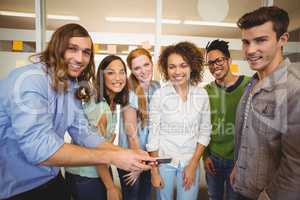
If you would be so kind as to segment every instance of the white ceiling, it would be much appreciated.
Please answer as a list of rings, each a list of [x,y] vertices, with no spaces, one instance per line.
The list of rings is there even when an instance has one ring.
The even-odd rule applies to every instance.
[[[146,17],[155,17],[155,0],[66,0],[48,0],[46,3],[46,9],[48,14],[66,15],[73,15],[81,17],[79,23],[86,27],[89,31],[100,32],[135,33],[155,33],[155,24],[131,23],[124,23],[108,22],[104,20],[106,16]],[[230,38],[235,38],[239,37],[239,30],[235,28],[226,28],[202,26],[195,26],[179,24],[180,25],[162,25],[162,34],[177,35],[201,36]],[[163,0],[163,18],[186,20],[202,20],[197,11],[197,0]],[[235,23],[239,17],[245,13],[257,8],[261,5],[262,0],[228,0],[229,8],[228,14],[223,21],[227,22],[231,22]],[[300,7],[299,0],[274,0],[274,4],[287,10],[291,20],[290,31],[300,27]],[[34,29],[34,18],[0,16],[0,28]],[[16,11],[21,12],[34,12],[34,0],[0,0],[0,10]],[[72,21],[47,20],[47,30],[53,30],[62,25]],[[211,12],[218,12],[216,9]]]

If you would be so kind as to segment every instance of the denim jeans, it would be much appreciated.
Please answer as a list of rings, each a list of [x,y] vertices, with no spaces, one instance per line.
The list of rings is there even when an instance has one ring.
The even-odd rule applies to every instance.
[[[236,193],[236,200],[253,200],[255,199],[251,199],[244,196],[240,194]]]
[[[186,192],[183,186],[183,173],[184,167],[179,164],[178,168],[167,164],[162,164],[159,168],[160,174],[164,182],[164,186],[163,188],[159,190],[160,198],[162,200],[173,200],[174,198],[174,187],[176,187],[176,199],[179,200],[195,200],[197,199],[200,183],[200,173],[199,166],[196,170],[196,174],[195,181],[191,188],[188,190]]]
[[[70,198],[70,194],[65,182],[64,178],[62,176],[60,171],[57,177],[38,187],[33,189],[14,196],[7,199],[5,200],[34,200],[36,199],[51,200],[55,199],[60,200],[60,199],[65,200],[69,200]]]
[[[142,172],[137,180],[133,186],[126,185],[125,181],[123,177],[124,175],[128,174],[128,172],[120,169],[118,169],[119,176],[122,189],[122,192],[123,200],[150,200],[151,198],[151,192],[152,188],[151,181],[151,175],[150,171],[151,170]]]
[[[234,164],[232,160],[225,160],[213,155],[208,156],[210,157],[213,162],[216,171],[216,175],[213,176],[206,172],[206,178],[208,189],[208,195],[210,200],[222,200],[224,196],[224,188],[226,197],[227,200],[234,200],[236,199],[236,195],[230,183],[230,175],[232,170],[234,166]]]
[[[74,200],[106,200],[106,190],[105,186],[100,177],[98,178],[90,178],[77,175],[66,172],[66,181],[68,186],[71,191],[72,196]]]

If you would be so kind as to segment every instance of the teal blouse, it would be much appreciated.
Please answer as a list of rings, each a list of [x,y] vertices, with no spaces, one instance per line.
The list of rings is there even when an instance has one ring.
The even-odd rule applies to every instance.
[[[91,99],[89,102],[85,103],[82,104],[84,112],[87,118],[92,129],[96,129],[98,133],[101,134],[99,129],[97,130],[97,126],[98,122],[103,114],[106,114],[107,120],[107,134],[105,135],[104,136],[107,141],[110,141],[115,130],[116,125],[117,121],[117,117],[116,113],[111,111],[109,106],[107,102],[104,100],[98,103],[95,102],[95,99]],[[95,178],[99,177],[95,167],[93,166],[83,166],[81,167],[66,167],[66,171],[70,173],[90,178]]]

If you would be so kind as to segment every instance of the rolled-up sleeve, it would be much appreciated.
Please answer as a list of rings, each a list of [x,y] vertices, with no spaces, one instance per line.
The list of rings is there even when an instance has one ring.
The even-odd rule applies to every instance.
[[[47,80],[43,78],[44,74],[39,71],[34,71],[34,70],[18,78],[14,84],[13,88],[8,95],[11,95],[11,100],[9,106],[12,126],[14,134],[12,137],[18,142],[20,150],[23,152],[25,157],[30,163],[37,164],[48,159],[53,154],[63,145],[64,141],[60,136],[56,134],[53,128],[53,113],[48,111],[48,107],[50,103],[48,99],[48,87]]]
[[[149,120],[149,129],[148,144],[146,144],[146,148],[148,152],[158,151],[159,146],[160,122],[161,113],[160,108],[160,90],[157,90],[154,94],[151,99],[150,105]]]
[[[138,107],[138,97],[135,92],[131,91],[129,93],[129,106],[135,109],[136,110],[140,109]]]
[[[202,96],[199,98],[201,98],[199,102],[202,102],[202,108],[200,117],[199,122],[198,140],[197,141],[198,143],[203,145],[207,147],[210,141],[211,129],[211,115],[210,111],[209,98],[207,93],[206,90],[203,89],[203,94],[199,95]]]

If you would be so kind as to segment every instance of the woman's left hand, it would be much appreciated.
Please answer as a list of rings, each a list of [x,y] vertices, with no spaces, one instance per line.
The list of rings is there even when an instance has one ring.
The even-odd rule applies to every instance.
[[[122,200],[122,196],[121,191],[118,187],[114,185],[113,187],[107,189],[107,200]]]
[[[123,177],[125,181],[126,185],[130,185],[130,186],[134,185],[134,184],[140,175],[140,173],[143,171],[133,171],[129,173],[123,176]]]
[[[185,190],[186,191],[190,189],[195,182],[195,179],[197,166],[192,165],[194,164],[189,164],[184,168],[183,173],[183,186]]]
[[[115,132],[114,134],[113,132],[112,137],[110,141],[112,144],[114,143],[116,136]]]

